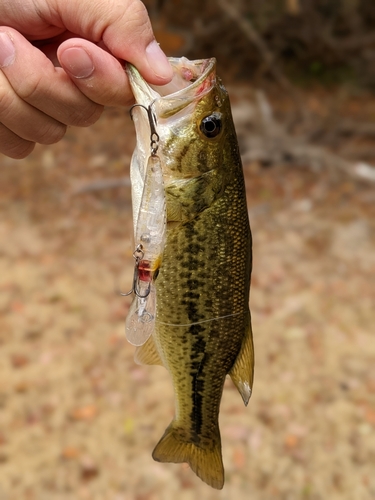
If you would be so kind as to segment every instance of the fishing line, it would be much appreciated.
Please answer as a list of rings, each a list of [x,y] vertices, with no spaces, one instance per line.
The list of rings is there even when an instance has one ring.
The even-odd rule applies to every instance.
[[[215,318],[213,318],[196,322],[184,324],[176,324],[164,322],[157,320],[157,323],[161,325],[179,327],[183,327],[195,325],[199,325],[200,324],[223,319],[230,317],[237,316],[246,312],[244,311],[241,312],[235,313],[222,316]]]

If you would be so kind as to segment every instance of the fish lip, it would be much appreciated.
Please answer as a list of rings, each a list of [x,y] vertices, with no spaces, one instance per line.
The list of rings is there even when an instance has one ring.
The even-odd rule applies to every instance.
[[[173,106],[174,101],[179,102],[178,107],[181,109],[182,102],[188,104],[194,100],[198,99],[211,90],[215,83],[216,58],[202,59],[191,61],[185,58],[168,58],[168,59],[174,71],[175,75],[179,75],[179,70],[182,64],[186,64],[192,66],[198,70],[198,78],[188,85],[174,92],[168,93],[164,95],[161,93],[163,89],[168,87],[168,85],[159,87],[148,84],[143,78],[135,67],[129,63],[126,66],[126,70],[132,90],[134,94],[136,103],[149,106],[158,101],[163,108],[166,105]]]
[[[148,106],[156,99],[159,97],[159,94],[153,90],[151,86],[145,81],[138,71],[136,67],[128,63],[126,66],[126,71],[132,91],[134,95],[136,103]]]

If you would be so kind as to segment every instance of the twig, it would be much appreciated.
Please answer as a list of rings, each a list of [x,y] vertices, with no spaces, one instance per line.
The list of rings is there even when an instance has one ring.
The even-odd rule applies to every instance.
[[[264,40],[254,27],[249,18],[244,17],[234,5],[226,0],[217,0],[217,2],[222,11],[234,21],[249,41],[255,45],[264,61],[268,69],[280,86],[289,94],[296,104],[300,112],[304,116],[306,116],[307,111],[300,97],[299,90],[294,86],[277,66],[275,63],[275,55],[270,50]]]
[[[366,163],[352,162],[332,153],[323,147],[310,144],[305,137],[294,137],[289,134],[284,126],[274,119],[271,106],[263,92],[257,91],[255,102],[257,109],[247,115],[251,116],[251,120],[236,120],[236,125],[242,156],[244,162],[258,161],[268,164],[278,164],[287,163],[300,166],[305,165],[313,169],[325,168],[342,172],[356,180],[364,180],[368,182],[375,182],[375,167]],[[232,107],[235,118],[237,113],[236,107]]]
[[[286,135],[282,137],[266,137],[259,135],[253,135],[251,139],[246,146],[242,145],[242,155],[244,163],[254,161],[258,161],[268,164],[278,164],[287,163],[300,166],[307,166],[315,170],[325,168],[342,172],[351,178],[357,180],[364,180],[368,182],[375,183],[375,167],[364,163],[353,163],[340,157],[336,154],[332,153],[321,147],[308,144],[302,141]]]
[[[351,36],[346,38],[331,38],[330,43],[332,47],[334,46],[336,50],[340,51],[340,52],[356,50],[375,44],[375,33],[367,33],[367,34],[355,36]]]
[[[337,132],[342,135],[350,135],[366,137],[373,138],[375,135],[375,123],[365,122],[363,123],[350,120],[343,120],[338,124],[337,128]]]

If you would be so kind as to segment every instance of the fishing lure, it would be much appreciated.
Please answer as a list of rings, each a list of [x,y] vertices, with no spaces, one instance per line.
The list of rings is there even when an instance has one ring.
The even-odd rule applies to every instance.
[[[159,137],[156,130],[155,118],[152,109],[152,103],[148,108],[137,103],[130,109],[131,116],[135,106],[143,108],[147,111],[151,131],[150,140],[150,155],[147,161],[142,195],[135,232],[135,249],[133,256],[135,260],[132,289],[128,292],[120,294],[126,296],[135,294],[125,324],[126,338],[132,345],[139,346],[143,345],[153,332],[156,312],[156,295],[154,281],[161,263],[161,258],[165,242],[166,226],[166,208],[163,176],[160,159],[157,154]]]

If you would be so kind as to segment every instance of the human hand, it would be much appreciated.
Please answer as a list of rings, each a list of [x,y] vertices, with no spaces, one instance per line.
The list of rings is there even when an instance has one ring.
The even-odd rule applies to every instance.
[[[34,149],[35,143],[50,144],[57,142],[65,135],[67,125],[88,126],[98,119],[105,105],[110,106],[129,105],[133,98],[122,61],[128,61],[135,65],[149,83],[160,85],[170,82],[172,75],[172,70],[164,54],[156,43],[145,7],[140,0],[0,0],[0,152],[14,158],[24,158]]]

